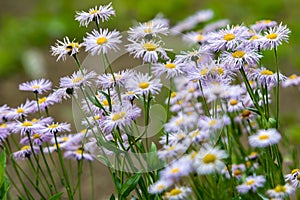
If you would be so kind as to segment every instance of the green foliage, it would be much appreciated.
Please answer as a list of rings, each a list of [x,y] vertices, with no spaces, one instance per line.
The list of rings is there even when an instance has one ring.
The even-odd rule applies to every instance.
[[[5,175],[6,165],[6,155],[5,150],[3,150],[0,156],[0,200],[5,200],[7,196],[7,193],[9,189],[9,183],[8,179]]]

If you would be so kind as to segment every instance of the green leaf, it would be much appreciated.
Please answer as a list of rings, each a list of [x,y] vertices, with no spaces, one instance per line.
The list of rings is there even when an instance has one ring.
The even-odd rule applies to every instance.
[[[268,200],[268,198],[267,198],[261,194],[259,193],[257,194],[264,200]]]
[[[0,186],[1,188],[5,180],[5,176],[6,164],[6,155],[5,150],[3,150],[0,156]]]
[[[112,194],[109,199],[110,200],[115,200],[115,198],[114,194]]]
[[[61,199],[61,197],[63,194],[63,192],[58,192],[60,193],[55,194],[48,199],[49,200],[56,200]]]
[[[136,188],[136,186],[140,179],[142,175],[141,173],[138,173],[128,179],[122,186],[121,190],[120,191],[120,195],[122,199],[125,199],[131,192],[132,191]]]

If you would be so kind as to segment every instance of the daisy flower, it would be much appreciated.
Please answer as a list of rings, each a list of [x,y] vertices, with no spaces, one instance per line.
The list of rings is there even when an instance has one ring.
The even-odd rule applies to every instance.
[[[53,135],[49,133],[45,133],[42,132],[38,133],[32,133],[30,136],[30,140],[29,139],[27,136],[22,139],[21,138],[20,144],[24,145],[26,144],[30,144],[30,142],[31,141],[33,145],[35,145],[39,146],[46,142],[50,142],[52,140],[53,136]]]
[[[274,198],[284,199],[285,196],[288,196],[294,193],[295,192],[295,188],[294,188],[288,183],[284,184],[286,185],[278,185],[273,189],[269,189],[266,193],[269,197]]]
[[[265,34],[265,35],[263,39],[263,44],[262,48],[264,49],[268,49],[273,50],[271,49],[276,48],[284,42],[288,42],[290,31],[285,24],[284,27],[281,22],[279,25],[269,29]]]
[[[266,180],[264,177],[265,176],[248,176],[243,184],[237,186],[237,191],[242,194],[245,194],[249,192],[250,191],[255,192],[259,187],[263,187],[264,184]]]
[[[159,36],[160,34],[163,35],[168,35],[169,29],[168,31],[168,26],[165,25],[167,24],[162,24],[158,22],[160,21],[152,21],[151,19],[151,21],[143,23],[139,23],[139,25],[129,29],[128,33],[130,41],[131,40],[136,40],[150,38]]]
[[[100,29],[100,32],[96,31],[98,30],[93,30],[92,33],[87,33],[87,37],[83,39],[85,40],[84,41],[82,45],[86,47],[84,51],[88,51],[93,55],[107,54],[109,50],[111,50],[115,51],[115,52],[120,49],[118,45],[122,42],[121,39],[122,36],[120,35],[119,31],[114,30],[111,32],[108,31],[108,29]]]
[[[227,104],[228,109],[226,110],[229,112],[233,112],[243,110],[244,106],[243,107],[243,102],[237,99],[232,98],[232,99],[229,100]]]
[[[55,44],[55,46],[51,46],[51,55],[54,56],[58,56],[56,61],[60,60],[61,58],[64,62],[66,59],[66,57],[67,55],[72,56],[76,55],[79,51],[79,49],[81,46],[79,43],[75,42],[75,38],[71,43],[68,37],[64,37],[63,41],[56,40],[58,41]]]
[[[210,134],[208,130],[201,130],[197,129],[195,130],[190,132],[189,135],[189,136],[192,140],[192,142],[197,143],[205,142],[208,138],[209,138]]]
[[[180,200],[187,199],[190,194],[193,191],[188,187],[180,187],[176,186],[176,187],[168,192],[167,191],[164,195],[164,199],[165,198],[169,200]]]
[[[281,137],[280,133],[275,129],[269,129],[267,130],[258,130],[258,132],[254,135],[249,136],[249,144],[253,147],[264,147],[269,146],[275,144],[276,144],[280,141]]]
[[[170,145],[164,145],[162,149],[157,152],[158,156],[160,159],[173,158],[177,156],[179,154],[180,154],[184,153],[187,149],[189,147],[182,144],[178,143],[175,144]]]
[[[72,149],[72,147],[68,147],[65,152],[64,155],[65,158],[71,158],[77,160],[82,160],[82,159],[86,160],[93,161],[93,156],[91,154],[87,153],[80,147],[76,149]],[[70,150],[67,149],[70,148]]]
[[[232,50],[237,48],[241,42],[241,41],[245,41],[248,36],[249,36],[248,29],[247,27],[241,25],[241,26],[230,27],[228,24],[226,28],[217,32],[212,32],[207,40],[211,49],[216,52],[222,50]]]
[[[44,97],[38,98],[37,103],[33,104],[33,106],[32,107],[35,112],[38,112],[39,109],[43,111],[44,110],[47,108],[48,108],[52,105],[54,105],[54,104],[59,102],[59,100],[55,95],[51,94],[46,97]]]
[[[15,133],[16,133],[20,132],[22,136],[23,135],[24,135],[28,133],[31,134],[34,132],[38,132],[43,131],[41,130],[45,127],[44,126],[37,122],[34,122],[26,120],[22,122],[20,122],[18,121],[16,125],[12,131]]]
[[[97,24],[100,24],[100,18],[102,22],[107,21],[110,17],[115,15],[115,11],[111,5],[113,3],[109,3],[109,4],[104,6],[100,5],[98,9],[97,5],[95,8],[90,8],[88,12],[83,11],[77,12],[76,13],[75,20],[80,22],[80,26],[86,26],[86,28],[91,21],[96,21]]]
[[[272,87],[276,85],[278,81],[277,80],[277,73],[272,72],[272,71],[267,69],[263,67],[259,68],[252,70],[246,73],[249,75],[249,79],[254,81],[258,81],[259,84],[267,84],[268,87]],[[279,74],[279,81],[282,81],[286,79],[286,77],[280,73]]]
[[[23,159],[21,160],[23,160],[30,157],[33,153],[34,150],[34,153],[38,153],[39,151],[39,147],[33,146],[33,150],[30,146],[26,145],[24,146],[18,151],[13,153],[12,156],[17,160]]]
[[[33,101],[29,101],[28,98],[24,104],[22,104],[16,108],[11,108],[13,109],[8,110],[5,116],[8,119],[21,119],[23,117],[28,117],[26,116],[30,113],[33,113],[34,111],[33,106],[37,103]]]
[[[96,77],[96,73],[93,71],[89,72],[88,73],[86,69],[81,70],[83,71],[78,71],[73,73],[71,77],[68,76],[60,78],[60,87],[63,88],[71,88],[76,89],[82,86],[91,85],[91,79],[93,79]]]
[[[195,63],[195,62],[199,63],[210,63],[212,59],[212,55],[207,48],[207,47],[200,46],[198,50],[193,49],[190,51],[183,51],[178,55],[176,55],[174,62],[184,63],[187,64],[192,62]]]
[[[158,180],[158,181],[151,185],[150,186],[148,190],[150,194],[157,194],[161,193],[167,189],[172,185],[172,181],[168,180],[160,179],[162,180]]]
[[[184,41],[192,45],[196,43],[200,44],[201,45],[205,44],[207,41],[207,35],[203,33],[200,31],[197,32],[193,31],[194,32],[189,32],[183,35],[183,41]]]
[[[70,124],[66,123],[57,123],[59,122],[55,123],[54,122],[45,126],[47,127],[44,130],[44,132],[49,132],[47,133],[55,134],[59,132],[67,132],[65,131],[69,132],[71,131],[70,126],[71,128]]]
[[[141,111],[141,109],[135,106],[131,106],[130,104],[127,104],[123,105],[116,105],[113,107],[113,111],[108,115],[103,118],[100,123],[106,133],[110,133],[116,126],[120,127],[121,129],[127,125],[130,125],[134,119],[135,119],[140,115]]]
[[[99,75],[97,81],[96,81],[98,85],[102,87],[104,89],[106,89],[114,87],[116,85],[120,86],[118,87],[124,86],[126,81],[131,78],[132,74],[132,72],[128,70],[122,70],[124,71],[116,72],[114,73],[115,81],[114,79],[112,75],[113,74],[105,74]]]
[[[293,169],[290,174],[285,175],[285,182],[287,182],[291,183],[291,185],[295,188],[299,187],[300,173],[300,169]]]
[[[166,49],[161,46],[162,42],[161,41],[157,42],[152,40],[147,41],[143,39],[141,41],[137,42],[133,40],[128,40],[132,43],[127,45],[126,44],[127,50],[131,55],[134,54],[134,58],[142,58],[144,63],[156,63],[158,60],[160,55],[162,59],[168,59],[168,57],[166,51],[171,51],[170,49]]]
[[[166,78],[170,78],[178,76],[184,73],[182,70],[182,69],[185,65],[185,64],[178,62],[173,62],[169,61],[165,63],[158,63],[153,65],[152,69],[155,76],[160,76],[165,73],[166,74]]]
[[[153,79],[152,76],[147,75],[149,74],[143,74],[139,72],[134,74],[133,74],[132,78],[128,80],[127,81],[125,86],[128,91],[132,91],[137,94],[141,95],[145,94],[146,95],[150,94],[149,93],[154,95],[159,93],[162,86],[159,79]]]
[[[252,66],[256,66],[259,61],[261,57],[262,59],[262,55],[258,54],[254,49],[248,48],[238,48],[240,49],[235,49],[233,52],[225,51],[221,53],[220,58],[221,62],[222,62],[227,65],[228,65],[228,68],[233,70],[237,70],[246,64]]]
[[[255,22],[255,24],[251,25],[251,29],[252,29],[258,32],[269,29],[270,28],[275,27],[277,24],[277,22],[272,20],[264,19],[265,20],[260,20]]]
[[[199,151],[197,155],[196,156],[194,166],[195,167],[198,174],[210,174],[216,172],[221,172],[225,165],[222,160],[228,157],[227,153],[223,150],[219,150],[218,146],[217,148],[216,146],[215,148],[207,144],[205,144]]]
[[[296,86],[300,84],[300,77],[295,74],[293,74],[291,75],[285,79],[282,83],[282,87]]]
[[[11,128],[11,123],[0,123],[0,144],[1,146],[1,142],[5,140],[10,134]]]
[[[196,128],[196,125],[198,120],[198,116],[195,114],[190,115],[179,112],[177,116],[172,116],[170,120],[164,125],[165,131],[170,132],[174,132],[182,130],[187,130],[191,129]]]
[[[227,26],[228,24],[229,26],[229,20],[227,19],[220,19],[222,20],[218,20],[208,24],[204,26],[202,30],[204,34],[205,33],[213,32],[219,29]]]
[[[221,129],[224,125],[224,123],[222,119],[209,117],[205,116],[203,116],[203,117],[199,119],[198,123],[198,127],[202,129],[203,130],[216,130]]]
[[[30,82],[26,82],[19,85],[19,90],[26,91],[31,91],[35,93],[41,94],[50,90],[52,85],[52,83],[48,80],[42,79],[38,79],[40,80],[34,80]]]
[[[191,160],[185,159],[182,160],[180,159],[174,162],[170,165],[163,169],[160,173],[160,177],[165,180],[179,180],[181,177],[186,176],[191,172],[192,172],[192,164]]]

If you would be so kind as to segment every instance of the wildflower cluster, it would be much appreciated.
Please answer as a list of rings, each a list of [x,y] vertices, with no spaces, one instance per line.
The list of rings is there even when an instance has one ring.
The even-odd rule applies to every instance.
[[[78,68],[72,75],[60,78],[60,86],[47,95],[45,93],[51,91],[52,83],[48,80],[42,79],[20,84],[19,90],[32,92],[36,100],[28,100],[16,108],[11,108],[6,105],[0,106],[0,133],[1,145],[10,150],[15,170],[19,171],[17,160],[22,159],[39,166],[33,170],[37,174],[41,171],[44,179],[37,177],[37,183],[31,182],[40,197],[44,199],[59,192],[49,166],[45,172],[41,168],[39,156],[48,165],[44,154],[49,154],[54,167],[58,167],[51,157],[57,153],[62,173],[58,173],[64,183],[69,200],[73,199],[76,191],[81,199],[80,184],[80,177],[84,160],[89,161],[96,159],[103,161],[109,168],[115,187],[115,195],[120,199],[126,199],[134,189],[136,199],[248,199],[254,197],[282,199],[294,193],[299,186],[300,170],[295,169],[284,177],[285,172],[281,152],[278,145],[284,137],[284,131],[279,129],[279,87],[298,86],[300,78],[296,75],[286,76],[280,73],[277,50],[281,44],[288,41],[290,31],[286,25],[268,20],[259,21],[249,26],[242,24],[233,26],[226,20],[208,23],[214,13],[210,10],[199,11],[171,28],[167,19],[160,15],[147,22],[140,23],[129,29],[126,44],[120,32],[101,28],[101,24],[116,14],[111,4],[77,12],[75,18],[82,27],[95,23],[95,29],[85,35],[82,44],[66,37],[51,47],[52,55],[57,56],[58,61],[72,56]],[[55,104],[71,97],[83,115],[81,123],[84,129],[78,133],[64,134],[71,131],[70,124],[56,122],[49,114],[49,109]],[[117,71],[110,61],[108,53],[119,51],[124,48],[133,58],[139,59],[148,66],[148,73],[132,69]],[[155,107],[157,95],[167,99],[163,103],[166,114],[159,132],[155,137],[150,139],[151,109]],[[103,75],[83,67],[77,56],[82,48],[93,56],[100,56],[103,62]],[[167,47],[168,45],[162,38],[175,36],[190,45],[190,49],[177,52]],[[72,185],[63,157],[78,160],[78,171],[77,184]],[[274,68],[263,66],[264,51],[273,50],[276,59]],[[14,152],[9,139],[10,135],[14,140],[17,133],[20,137],[20,150]],[[163,89],[162,79],[170,83],[166,93]],[[25,195],[29,200],[34,198],[25,186]],[[276,109],[274,113],[270,106],[274,96]],[[38,181],[42,181],[50,187],[40,188]],[[139,125],[143,120],[144,129]],[[46,178],[46,173],[50,174],[50,179]],[[194,31],[202,25],[201,30]]]

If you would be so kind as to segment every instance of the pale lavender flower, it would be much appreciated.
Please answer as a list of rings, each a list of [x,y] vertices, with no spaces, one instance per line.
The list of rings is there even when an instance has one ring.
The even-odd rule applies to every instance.
[[[255,24],[251,25],[251,29],[253,29],[258,32],[260,32],[276,26],[277,24],[277,22],[276,21],[268,20],[258,20],[260,21],[256,21]]]
[[[278,82],[277,77],[277,73],[272,72],[272,71],[267,69],[263,67],[259,68],[258,68],[248,71],[250,72],[247,72],[248,75],[250,80],[256,81],[260,84],[265,85],[265,84],[270,88],[276,85],[277,85]],[[282,81],[286,79],[286,77],[280,73],[279,74],[279,81]]]
[[[281,136],[279,132],[275,129],[271,128],[273,129],[263,130],[258,130],[258,132],[254,135],[249,136],[249,144],[253,147],[261,147],[259,148],[265,147],[279,143],[280,139],[281,141]]]
[[[168,200],[178,200],[189,199],[189,195],[193,192],[192,191],[190,187],[180,187],[176,186],[176,187],[171,190],[172,191],[167,192],[164,194],[164,198]]]
[[[291,185],[288,183],[284,184],[286,185],[278,185],[273,189],[271,189],[267,190],[266,194],[270,197],[273,198],[284,199],[286,195],[287,196],[288,196],[294,193],[295,192],[295,188]]]
[[[161,171],[160,172],[160,177],[165,180],[174,180],[172,181],[178,180],[182,177],[186,176],[190,173],[191,173],[193,169],[191,160],[186,159],[183,157],[184,159],[180,159],[175,161],[170,165],[165,168]]]
[[[157,63],[153,65],[152,69],[155,76],[160,76],[165,73],[166,74],[166,78],[172,78],[183,74],[182,68],[186,65],[177,61],[175,62],[167,61],[169,62],[163,63]]]
[[[37,122],[34,122],[26,120],[22,122],[20,122],[18,121],[16,125],[12,130],[15,134],[16,133],[20,132],[22,136],[23,135],[24,135],[28,133],[31,134],[35,132],[41,132],[44,127],[44,126]]]
[[[33,105],[37,103],[33,101],[29,101],[28,98],[24,104],[22,104],[16,108],[13,108],[7,111],[6,118],[9,119],[20,119],[24,117],[27,117],[29,113],[33,113],[34,112]]]
[[[61,58],[64,62],[66,59],[66,57],[67,55],[72,56],[76,55],[79,51],[79,49],[81,46],[79,43],[75,42],[75,38],[71,43],[68,37],[64,37],[63,41],[56,40],[58,41],[55,44],[55,46],[51,46],[51,55],[56,56],[58,56],[56,61],[60,60]]]
[[[132,76],[132,71],[126,70],[122,70],[124,71],[116,72],[114,73],[114,77],[113,79],[113,75],[109,73],[110,74],[103,74],[98,76],[97,83],[100,86],[104,89],[106,89],[114,87],[116,85],[118,85],[120,87],[124,86],[127,80],[128,81]],[[115,81],[114,79],[115,77]]]
[[[42,79],[30,81],[31,82],[26,82],[19,85],[19,90],[27,91],[31,91],[35,93],[41,94],[50,90],[52,85],[52,83],[48,80],[46,80],[42,78]]]
[[[75,20],[80,22],[80,26],[85,26],[87,27],[90,22],[94,21],[98,24],[100,23],[100,19],[103,22],[108,20],[110,17],[115,15],[115,11],[111,5],[113,3],[109,3],[110,4],[103,6],[104,5],[100,5],[98,9],[97,5],[95,8],[91,8],[87,11],[89,12],[84,11],[76,12]]]
[[[66,158],[69,158],[77,160],[84,160],[93,161],[93,156],[85,151],[85,150],[81,148],[81,146],[76,149],[71,149],[73,148],[69,149],[67,148],[64,154],[65,159]]]
[[[68,76],[60,78],[60,87],[65,88],[71,88],[76,89],[82,86],[87,86],[91,85],[91,80],[92,80],[96,77],[96,73],[93,71],[89,72],[88,73],[86,69],[81,70],[83,71],[78,71],[73,73],[71,77],[68,77]]]
[[[115,52],[120,49],[118,45],[122,42],[121,40],[121,36],[119,32],[119,31],[114,30],[110,32],[106,29],[100,29],[100,32],[96,31],[98,30],[93,30],[92,33],[87,33],[87,37],[85,38],[84,39],[83,46],[86,46],[85,51],[90,51],[91,55],[95,55],[106,54],[111,50],[115,51]]]
[[[164,145],[162,149],[157,152],[159,158],[162,159],[172,158],[177,157],[178,154],[181,154],[185,152],[188,148],[189,147],[183,144],[177,143],[176,144],[168,145]]]
[[[31,141],[33,145],[41,146],[42,144],[46,142],[50,142],[52,140],[53,136],[51,133],[45,133],[41,132],[39,133],[31,133],[30,135],[30,139],[26,136],[22,139],[20,140],[20,144],[24,145],[28,144],[26,145],[30,144],[30,140]]]
[[[297,74],[293,74],[291,75],[285,79],[282,83],[282,85],[283,87],[296,86],[300,84],[300,76],[295,75]]]
[[[61,123],[55,122],[57,123],[52,122],[54,123],[48,124],[45,126],[47,127],[42,130],[47,133],[55,134],[59,132],[69,132],[71,131],[70,126],[71,128],[70,124],[66,123]]]
[[[148,190],[150,194],[159,194],[166,190],[167,189],[173,184],[172,181],[168,180],[161,179],[159,180],[153,184],[151,185],[150,186]]]
[[[272,50],[273,48],[277,49],[278,46],[282,44],[282,42],[288,42],[289,36],[289,35],[291,32],[287,27],[286,25],[282,25],[282,23],[279,24],[279,25],[269,29],[265,34],[263,38],[263,43],[262,48],[264,49],[268,49]]]
[[[259,187],[263,187],[263,186],[266,181],[267,180],[263,177],[265,176],[248,176],[243,184],[237,186],[237,191],[242,194],[248,193],[251,189],[252,192],[255,192]]]
[[[23,160],[30,157],[33,153],[34,150],[34,153],[39,153],[39,147],[33,146],[33,150],[30,146],[26,145],[24,146],[18,151],[13,153],[12,156],[15,158],[13,159],[20,160],[20,159]]]

